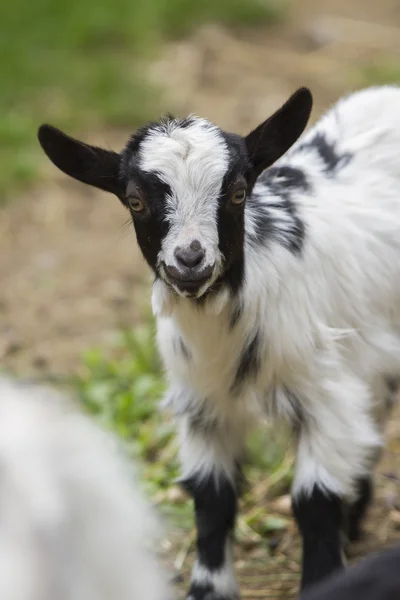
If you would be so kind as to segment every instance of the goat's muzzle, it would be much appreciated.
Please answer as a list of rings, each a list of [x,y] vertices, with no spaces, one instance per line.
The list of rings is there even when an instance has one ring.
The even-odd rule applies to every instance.
[[[207,283],[211,278],[213,274],[215,265],[209,265],[202,267],[188,267],[179,269],[172,265],[168,265],[164,264],[164,270],[168,282],[186,295],[196,296],[200,289],[207,284]]]

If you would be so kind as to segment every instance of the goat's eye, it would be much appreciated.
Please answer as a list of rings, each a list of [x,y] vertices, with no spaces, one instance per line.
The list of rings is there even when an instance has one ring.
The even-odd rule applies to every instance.
[[[234,191],[231,198],[231,202],[236,205],[239,205],[243,203],[246,197],[246,191],[243,187]]]
[[[145,207],[145,206],[141,199],[140,198],[131,196],[132,197],[128,197],[128,202],[129,206],[133,211],[138,213],[143,211]]]

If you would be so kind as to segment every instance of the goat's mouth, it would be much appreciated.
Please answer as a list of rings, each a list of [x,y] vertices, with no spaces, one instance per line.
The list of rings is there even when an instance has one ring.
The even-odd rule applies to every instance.
[[[187,297],[201,297],[211,284],[214,271],[214,265],[207,266],[200,270],[189,269],[182,272],[174,267],[163,264],[164,280],[180,295]]]

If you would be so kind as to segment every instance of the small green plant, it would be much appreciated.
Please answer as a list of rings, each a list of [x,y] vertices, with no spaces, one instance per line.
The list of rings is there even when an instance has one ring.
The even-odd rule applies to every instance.
[[[151,493],[167,488],[178,474],[178,465],[175,457],[174,430],[171,420],[157,409],[163,393],[164,387],[160,366],[154,349],[153,330],[152,324],[138,328],[133,332],[127,331],[122,333],[109,357],[96,349],[86,352],[80,375],[74,380],[75,388],[85,408],[98,419],[100,423],[113,430],[125,441],[133,456],[139,457],[145,468],[143,477]]]

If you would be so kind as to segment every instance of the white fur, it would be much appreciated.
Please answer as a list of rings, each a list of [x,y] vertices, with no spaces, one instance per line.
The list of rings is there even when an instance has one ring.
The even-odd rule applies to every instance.
[[[191,301],[177,297],[159,281],[153,293],[160,306],[170,294],[174,296],[172,315],[158,317],[158,343],[166,368],[177,413],[185,412],[183,398],[189,398],[191,412],[197,406],[219,425],[209,430],[207,441],[192,440],[185,434],[182,453],[185,472],[202,470],[203,475],[220,470],[232,472],[233,458],[242,450],[247,426],[263,410],[293,419],[293,407],[286,390],[294,395],[307,424],[300,435],[294,493],[308,493],[315,483],[348,498],[352,497],[356,478],[369,471],[382,443],[382,433],[373,414],[384,403],[384,377],[400,374],[400,89],[393,87],[381,87],[359,92],[339,101],[277,164],[302,168],[313,190],[306,193],[298,189],[292,198],[306,230],[302,257],[291,253],[280,242],[279,235],[256,248],[247,242],[245,252],[246,278],[239,297],[244,314],[234,328],[229,328],[232,307],[225,289],[221,301],[213,299],[216,311],[199,310]],[[217,145],[210,161],[195,162],[189,172],[183,159],[179,161],[166,144],[166,151],[146,168],[165,170],[169,180],[179,181],[179,205],[171,202],[171,220],[180,219],[187,201],[191,227],[201,228],[204,210],[212,232],[213,205],[208,194],[202,194],[201,213],[194,209],[195,189],[216,189],[226,161],[225,152],[221,147],[221,162],[217,160]],[[261,368],[256,378],[245,381],[233,399],[231,390],[241,353],[255,332],[259,331]],[[352,153],[352,159],[339,167],[334,177],[325,172],[323,162],[315,149],[300,148],[319,131],[334,143],[338,154]],[[181,337],[191,354],[191,361],[173,351],[174,338]],[[278,199],[270,195],[261,181],[255,188],[266,204],[276,205]],[[283,238],[287,227],[286,213],[271,207],[280,223]],[[256,216],[246,207],[246,234],[254,229]],[[216,461],[210,448],[224,447]],[[193,183],[185,194],[191,172]]]
[[[204,586],[211,583],[216,597],[227,598],[234,600],[240,597],[239,589],[235,577],[234,570],[232,546],[232,541],[229,537],[225,545],[224,563],[222,568],[210,572],[206,567],[196,562],[193,567],[191,579],[192,583],[198,584]],[[193,600],[193,596],[189,595],[186,600]]]
[[[134,481],[132,470],[114,437],[102,431],[65,398],[53,390],[17,384],[6,379],[0,379],[0,598],[11,600],[165,600],[168,596],[166,579],[149,546],[153,542],[159,526]]]
[[[169,185],[171,193],[167,198],[167,217],[169,221],[169,231],[163,241],[158,258],[159,265],[163,263],[181,270],[181,266],[176,260],[174,252],[177,247],[188,248],[193,240],[198,240],[205,251],[204,268],[215,265],[213,276],[198,293],[200,297],[219,275],[223,258],[220,254],[218,247],[217,212],[219,196],[223,177],[228,167],[228,148],[218,128],[202,119],[195,119],[187,128],[179,128],[179,121],[169,121],[164,127],[151,130],[141,143],[140,149],[139,166],[143,171],[157,174],[163,182]],[[176,293],[182,293],[176,288]]]

